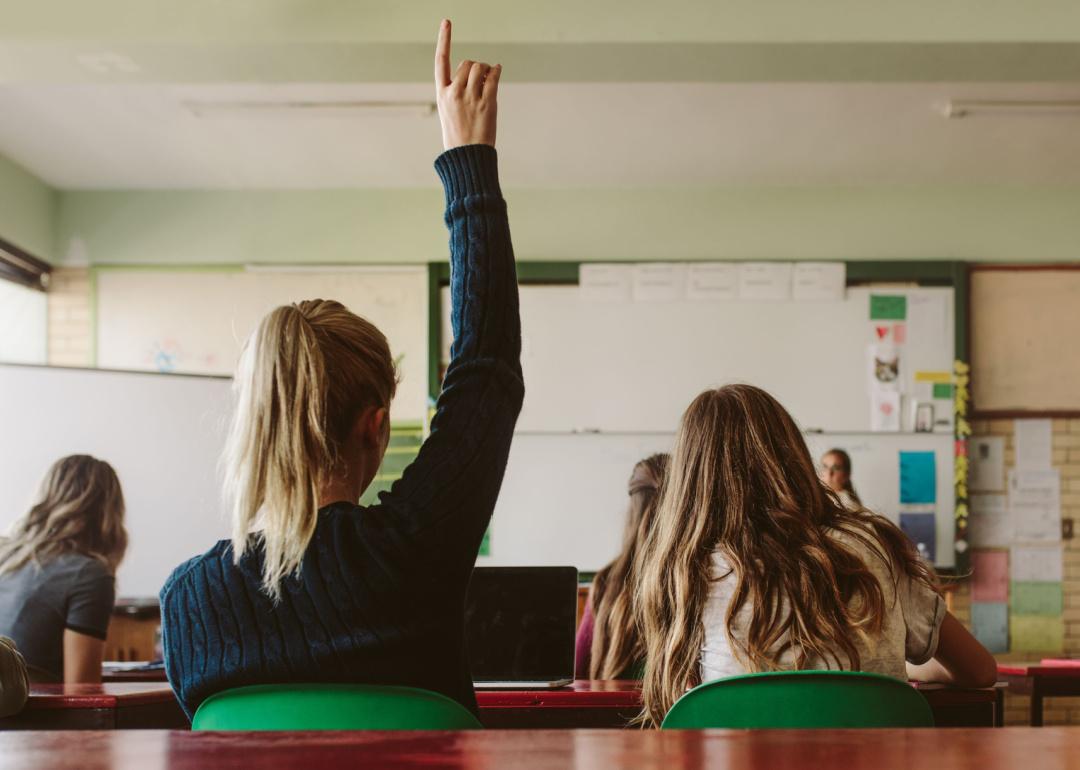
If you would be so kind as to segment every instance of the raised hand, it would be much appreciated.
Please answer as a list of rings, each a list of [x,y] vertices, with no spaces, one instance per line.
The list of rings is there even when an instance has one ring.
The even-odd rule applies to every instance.
[[[471,144],[495,145],[498,83],[501,73],[501,65],[492,66],[485,63],[463,60],[451,78],[450,66],[451,22],[444,19],[440,26],[434,64],[436,96],[445,149]]]

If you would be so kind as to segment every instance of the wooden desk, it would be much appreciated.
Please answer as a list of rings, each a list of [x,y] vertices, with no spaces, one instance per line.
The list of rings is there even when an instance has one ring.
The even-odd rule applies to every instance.
[[[1017,728],[988,731],[890,730],[637,731],[633,730],[408,732],[222,733],[144,731],[0,733],[0,756],[6,770],[37,770],[48,767],[76,767],[82,770],[202,770],[206,768],[349,768],[358,767],[489,770],[564,770],[568,768],[663,770],[798,768],[802,770],[905,770],[911,768],[1003,770],[1022,767],[1058,770],[1074,767],[1080,728]]]
[[[0,719],[0,730],[43,730],[164,729],[187,729],[188,722],[167,683],[137,683],[116,683],[71,685],[59,684],[33,684],[25,710],[14,716]]]
[[[624,727],[641,709],[640,684],[635,681],[598,681],[578,680],[566,689],[543,691],[477,691],[481,722],[489,728],[529,729],[600,728]],[[997,694],[994,689],[963,689],[934,684],[911,683],[927,699],[938,727],[993,727],[997,712]]]
[[[121,670],[110,670],[107,668],[103,668],[102,677],[102,681],[106,683],[131,682],[151,682],[164,683],[168,681],[163,666],[151,669]]]
[[[1030,725],[1036,727],[1043,726],[1043,698],[1053,696],[1080,697],[1080,666],[1071,666],[1031,663],[999,663],[998,668],[998,677],[1008,683],[1010,692],[1030,696]]]
[[[33,685],[26,710],[20,714],[0,721],[0,729],[185,729],[188,724],[168,684],[124,682],[98,685]],[[546,691],[478,691],[477,697],[481,722],[488,728],[513,729],[623,728],[640,711],[640,683],[631,681],[577,681],[571,687]],[[939,727],[963,726],[967,727],[990,726],[994,725],[995,699],[994,690],[966,690],[936,685],[918,685],[919,692],[926,697]]]

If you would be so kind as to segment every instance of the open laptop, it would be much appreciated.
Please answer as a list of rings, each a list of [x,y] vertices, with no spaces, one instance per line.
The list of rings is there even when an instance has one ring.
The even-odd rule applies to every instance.
[[[574,567],[476,567],[473,572],[466,601],[465,632],[474,685],[481,689],[550,689],[568,685],[573,681],[578,573]]]

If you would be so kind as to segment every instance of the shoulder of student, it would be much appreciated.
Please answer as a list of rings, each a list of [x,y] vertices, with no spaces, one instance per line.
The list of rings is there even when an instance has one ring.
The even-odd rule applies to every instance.
[[[220,540],[206,552],[189,559],[175,568],[166,580],[159,594],[159,601],[164,606],[171,593],[177,586],[185,584],[190,576],[208,561],[214,561],[226,559],[231,563],[233,559],[232,543],[228,540]]]

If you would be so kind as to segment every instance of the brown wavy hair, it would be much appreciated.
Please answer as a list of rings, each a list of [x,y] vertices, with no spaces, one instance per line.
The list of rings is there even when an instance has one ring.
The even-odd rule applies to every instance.
[[[630,480],[628,515],[621,553],[616,559],[597,573],[594,579],[591,599],[593,607],[594,625],[589,675],[591,679],[616,679],[644,657],[644,649],[633,618],[634,583],[632,573],[640,543],[644,540],[654,521],[657,495],[668,464],[669,454],[656,454],[637,462]]]
[[[777,670],[784,653],[793,653],[794,668],[805,668],[811,659],[831,660],[841,667],[859,670],[861,662],[855,641],[859,636],[880,634],[887,610],[882,586],[857,552],[831,536],[842,531],[884,558],[895,581],[903,574],[935,587],[935,580],[899,527],[866,510],[847,511],[820,480],[802,434],[787,411],[766,391],[741,383],[703,392],[690,404],[681,421],[670,466],[657,507],[657,519],[643,547],[636,570],[639,580],[635,611],[647,655],[640,723],[658,725],[677,698],[700,682],[700,655],[705,635],[701,615],[708,596],[713,552],[719,550],[731,566],[735,589],[726,614],[727,633],[733,651],[749,671]],[[746,604],[752,609],[744,639],[734,635],[731,622]]]
[[[0,574],[15,571],[32,561],[43,564],[60,555],[73,552],[99,559],[114,573],[122,560],[127,546],[127,535],[123,522],[125,507],[121,486],[115,471],[108,463],[88,455],[73,455],[62,458],[51,466],[41,485],[40,499],[14,527],[11,536],[0,540]]]

